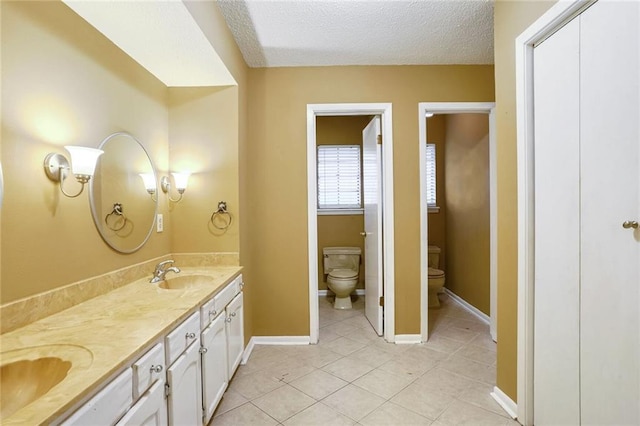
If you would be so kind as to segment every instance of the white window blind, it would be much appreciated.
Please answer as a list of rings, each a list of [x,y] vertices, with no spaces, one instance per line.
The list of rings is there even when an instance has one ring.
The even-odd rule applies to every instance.
[[[436,144],[426,144],[426,158],[427,186],[427,206],[436,206]]]
[[[318,186],[318,209],[348,209],[361,208],[361,158],[359,145],[319,145],[317,154],[318,174],[317,178]]]

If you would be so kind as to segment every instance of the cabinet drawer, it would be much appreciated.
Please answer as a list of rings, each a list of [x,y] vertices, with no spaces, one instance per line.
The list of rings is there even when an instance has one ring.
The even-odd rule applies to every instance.
[[[64,425],[79,425],[77,426],[115,424],[131,405],[133,401],[131,389],[132,383],[132,370],[128,368],[118,376],[80,408],[70,417],[61,424]]]
[[[194,342],[198,340],[200,332],[200,312],[197,311],[178,326],[172,332],[168,334],[165,340],[165,349],[167,366],[169,366]]]
[[[165,376],[165,362],[164,345],[160,342],[151,349],[137,361],[132,365],[133,375],[133,397],[135,401],[155,382]]]
[[[216,309],[215,302],[215,298],[212,298],[202,306],[200,310],[201,326],[201,330],[203,330],[216,318],[219,313]]]
[[[242,276],[240,275],[230,283],[219,293],[215,297],[215,309],[219,312],[223,311],[228,303],[240,292],[240,284],[242,281]]]

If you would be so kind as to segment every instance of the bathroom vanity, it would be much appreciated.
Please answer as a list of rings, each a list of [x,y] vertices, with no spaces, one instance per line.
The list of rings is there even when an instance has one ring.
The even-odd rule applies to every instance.
[[[209,421],[242,357],[244,347],[243,324],[243,304],[241,267],[233,266],[183,268],[181,273],[157,284],[149,284],[149,278],[142,279],[0,336],[3,372],[13,364],[34,366],[46,363],[42,376],[59,377],[57,382],[47,383],[48,389],[31,400],[22,401],[7,412],[4,398],[2,424],[56,424],[71,425],[104,424],[133,425],[141,424],[160,425],[185,424],[200,425]],[[39,381],[38,375],[34,374],[32,380]]]

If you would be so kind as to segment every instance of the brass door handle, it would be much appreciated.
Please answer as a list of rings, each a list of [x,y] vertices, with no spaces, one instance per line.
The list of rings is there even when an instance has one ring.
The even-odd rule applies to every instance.
[[[634,229],[638,229],[639,225],[637,221],[624,221],[622,225],[624,229],[628,229],[632,228]]]
[[[367,235],[367,233],[365,232],[360,232],[360,235],[364,237],[368,236]]]

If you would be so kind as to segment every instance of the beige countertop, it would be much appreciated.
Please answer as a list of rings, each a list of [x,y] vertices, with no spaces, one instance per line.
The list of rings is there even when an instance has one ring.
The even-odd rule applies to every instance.
[[[49,423],[62,415],[121,369],[134,361],[141,351],[157,341],[238,275],[243,268],[237,266],[204,267],[182,268],[180,275],[210,275],[213,279],[213,284],[193,287],[182,290],[164,290],[149,282],[149,278],[140,279],[122,287],[10,332],[0,335],[0,363],[4,365],[20,360],[31,360],[46,356],[57,357],[73,363],[65,379],[38,399],[14,413],[11,417],[2,420],[3,425],[25,424],[32,425]]]

